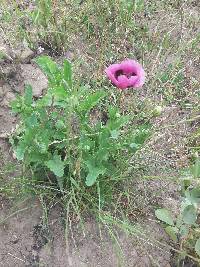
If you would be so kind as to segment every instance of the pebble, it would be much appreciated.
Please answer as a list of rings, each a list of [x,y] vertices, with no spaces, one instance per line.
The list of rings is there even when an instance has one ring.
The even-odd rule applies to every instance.
[[[23,79],[24,77],[24,82],[25,86],[27,84],[32,86],[33,94],[33,96],[38,97],[40,97],[42,94],[43,90],[45,90],[46,89],[48,85],[48,81],[46,77],[39,68],[34,66],[30,64],[21,64],[22,74]]]

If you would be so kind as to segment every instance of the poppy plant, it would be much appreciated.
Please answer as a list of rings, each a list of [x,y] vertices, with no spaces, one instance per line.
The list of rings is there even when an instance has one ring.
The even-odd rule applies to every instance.
[[[123,61],[119,64],[113,64],[108,67],[107,67],[105,71],[108,77],[112,82],[115,86],[121,89],[126,89],[131,87],[136,88],[140,87],[144,84],[145,78],[145,73],[143,68],[137,61],[129,59]]]

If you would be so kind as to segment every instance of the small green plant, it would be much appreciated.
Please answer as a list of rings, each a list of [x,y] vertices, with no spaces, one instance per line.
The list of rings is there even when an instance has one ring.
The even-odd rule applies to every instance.
[[[36,62],[47,76],[49,81],[48,89],[46,94],[38,100],[34,100],[32,96],[32,90],[30,86],[26,86],[25,95],[16,99],[12,104],[12,110],[20,115],[20,122],[14,135],[11,140],[15,153],[17,159],[23,162],[23,176],[30,178],[31,186],[29,181],[29,191],[39,185],[47,185],[55,189],[65,198],[70,197],[70,191],[77,197],[73,199],[77,204],[80,200],[81,205],[85,203],[97,205],[101,207],[112,199],[115,188],[124,177],[124,173],[128,168],[130,158],[141,146],[149,135],[149,129],[145,125],[133,127],[130,116],[122,116],[118,108],[109,104],[106,100],[107,93],[103,90],[99,90],[95,92],[89,87],[77,87],[72,80],[72,75],[71,64],[65,60],[62,68],[46,56],[36,58]],[[99,114],[96,119],[92,115],[94,110]]]
[[[182,190],[182,201],[180,207],[180,211],[177,217],[173,219],[173,216],[170,211],[164,208],[158,209],[154,212],[157,218],[164,223],[164,227],[166,232],[171,238],[175,242],[179,243],[180,246],[181,258],[185,258],[189,254],[195,255],[190,258],[196,257],[200,258],[200,229],[198,220],[199,211],[198,211],[200,200],[200,188],[199,184],[200,172],[200,162],[197,156],[195,163],[188,171],[186,175],[181,178]],[[199,263],[200,260],[197,259]]]
[[[160,84],[159,87],[161,87],[160,90],[166,100],[167,101],[172,102],[170,101],[174,101],[175,98],[179,98],[178,99],[185,96],[185,93],[183,89],[184,88],[185,76],[183,69],[183,66],[179,63],[173,65],[171,64],[169,64],[167,68],[161,75],[159,74],[158,80]],[[168,88],[167,90],[165,89]]]
[[[67,13],[69,11],[67,6],[62,1],[42,0],[38,0],[34,1],[34,4],[26,5],[26,3],[18,3],[14,1],[8,4],[3,0],[0,5],[2,10],[2,16],[0,17],[0,21],[5,29],[7,38],[9,36],[8,42],[10,43],[12,37],[12,45],[18,40],[21,42],[26,42],[30,47],[34,49],[40,46],[50,51],[55,54],[61,53],[65,52],[68,47],[68,41],[69,37],[68,26],[69,17]],[[13,22],[13,17],[16,22],[11,28],[11,23]]]
[[[34,10],[30,12],[29,16],[31,24],[35,28],[37,28],[35,36],[30,38],[35,42],[36,40],[44,46],[52,49],[57,52],[63,52],[65,51],[68,39],[67,26],[67,17],[65,8],[62,6],[64,5],[56,2],[58,1],[45,0],[36,1],[36,6]],[[27,28],[27,33],[31,36],[31,32]]]

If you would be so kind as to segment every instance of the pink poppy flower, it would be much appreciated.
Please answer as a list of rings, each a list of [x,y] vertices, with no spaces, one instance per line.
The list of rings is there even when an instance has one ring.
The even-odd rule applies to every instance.
[[[134,60],[128,59],[123,61],[119,64],[113,64],[108,67],[105,71],[108,77],[112,82],[115,86],[121,89],[126,89],[132,87],[136,88],[140,87],[144,84],[145,78],[145,73],[141,65],[137,62]]]

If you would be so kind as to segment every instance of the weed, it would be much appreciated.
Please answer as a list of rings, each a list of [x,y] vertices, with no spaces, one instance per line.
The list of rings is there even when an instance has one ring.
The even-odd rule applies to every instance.
[[[171,214],[171,212],[166,209],[157,209],[155,212],[156,217],[160,220],[165,223],[165,230],[170,237],[173,241],[178,243],[180,247],[180,253],[178,258],[178,262],[183,259],[191,252],[191,258],[200,257],[200,231],[198,221],[198,205],[200,201],[200,189],[199,185],[200,169],[200,162],[198,157],[197,157],[193,166],[189,169],[185,175],[181,177],[182,193],[182,201],[180,205],[180,212],[175,220]],[[194,259],[199,262],[198,258]]]
[[[49,80],[49,87],[47,93],[41,98],[35,101],[33,100],[31,86],[26,86],[25,95],[20,97],[12,103],[13,111],[20,114],[21,121],[16,131],[11,140],[17,160],[23,161],[23,179],[30,177],[31,187],[27,185],[29,189],[45,186],[52,188],[54,192],[58,191],[64,203],[71,205],[78,214],[85,204],[92,209],[105,207],[112,199],[116,185],[120,186],[121,181],[125,178],[124,174],[128,167],[129,163],[129,158],[142,146],[149,134],[148,127],[141,126],[131,127],[131,117],[127,115],[121,115],[118,109],[106,102],[103,105],[102,100],[106,98],[107,93],[103,90],[94,92],[90,89],[86,87],[76,87],[72,80],[72,75],[71,64],[67,61],[64,62],[63,68],[60,67],[48,57],[44,56],[36,59],[37,63],[47,76]],[[91,110],[98,110],[100,113],[98,121],[94,121],[91,116]],[[104,107],[103,113],[101,113],[102,107]]]
[[[5,26],[4,30],[5,32],[5,36],[12,36],[13,34],[14,39],[25,41],[28,43],[31,48],[37,48],[41,45],[42,47],[47,49],[53,51],[54,54],[63,52],[67,49],[68,45],[67,20],[68,17],[66,13],[67,7],[60,6],[64,4],[57,1],[45,0],[40,1],[36,1],[27,6],[24,4],[18,4],[15,0],[8,7],[6,1],[1,2],[2,9],[2,13],[1,20]],[[15,31],[11,30],[8,25],[12,23],[13,15],[18,22],[14,25]]]

